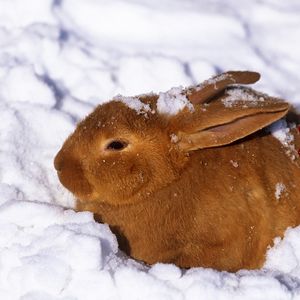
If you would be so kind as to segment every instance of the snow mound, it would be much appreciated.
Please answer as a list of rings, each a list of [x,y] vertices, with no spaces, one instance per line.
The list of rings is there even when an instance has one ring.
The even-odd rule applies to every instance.
[[[152,300],[195,299],[300,299],[300,228],[288,229],[283,240],[277,239],[274,247],[268,251],[265,267],[255,271],[241,271],[235,274],[200,268],[182,270],[173,265],[159,264],[149,267],[128,258],[117,249],[116,239],[107,226],[96,223],[89,212],[77,213],[69,209],[74,206],[74,198],[60,185],[53,166],[53,158],[78,121],[82,119],[97,105],[117,94],[134,95],[150,91],[166,90],[173,86],[195,86],[213,74],[229,70],[254,70],[262,73],[262,80],[256,85],[258,89],[290,100],[296,107],[300,107],[300,69],[299,43],[295,43],[300,34],[299,1],[295,0],[277,2],[269,0],[241,2],[234,1],[126,0],[44,0],[8,0],[0,2],[0,219],[0,300],[40,300],[147,299]],[[185,107],[192,109],[178,87],[160,95],[160,113],[174,114]],[[286,125],[278,122],[273,131],[289,152],[292,143]],[[138,112],[149,113],[148,106],[129,97],[125,100]],[[232,94],[226,105],[235,105],[233,100],[241,96]],[[284,192],[280,186],[273,189],[280,197]],[[172,134],[171,138],[174,143],[178,137]],[[239,167],[233,160],[232,167]]]
[[[39,292],[39,298],[43,295],[76,295],[80,289],[87,289],[88,280],[90,285],[98,281],[97,272],[103,268],[110,254],[116,253],[118,249],[116,239],[111,233],[107,225],[101,225],[94,222],[92,214],[87,212],[79,213],[48,204],[20,201],[10,201],[0,206],[0,242],[1,264],[0,276],[1,280],[0,287],[1,299],[16,299],[24,297],[30,298],[34,293]],[[91,299],[87,292],[86,299]],[[81,278],[83,273],[85,279]],[[83,284],[82,280],[87,281]]]

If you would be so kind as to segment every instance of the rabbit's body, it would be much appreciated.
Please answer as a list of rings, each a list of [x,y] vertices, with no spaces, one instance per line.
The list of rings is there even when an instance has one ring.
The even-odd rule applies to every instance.
[[[296,128],[292,130],[294,137],[293,145],[283,145],[269,133],[260,129],[285,116],[289,109],[289,104],[248,89],[246,93],[239,87],[223,91],[227,85],[233,83],[251,83],[259,78],[256,73],[242,72],[229,72],[191,92],[187,90],[188,97],[194,104],[194,110],[184,108],[174,116],[158,112],[158,96],[143,96],[139,99],[143,105],[149,105],[145,111],[138,113],[120,101],[113,101],[100,106],[77,126],[75,131],[67,140],[55,159],[55,165],[61,182],[78,197],[77,210],[91,210],[100,222],[108,223],[118,239],[120,247],[129,255],[150,264],[157,262],[174,263],[183,268],[200,266],[232,271],[244,268],[252,269],[262,266],[266,250],[276,236],[282,236],[286,228],[300,224],[300,175],[298,148],[300,144],[299,133]],[[238,95],[238,102],[230,102],[234,93]],[[207,104],[202,102],[207,99],[212,100]]]
[[[181,174],[171,184],[138,203],[118,206],[98,203],[78,202],[78,209],[93,211],[97,220],[108,223],[119,238],[120,248],[132,256],[151,264],[158,261],[177,264],[182,267],[201,266],[232,271],[244,268],[253,269],[262,265],[267,247],[272,245],[274,237],[283,235],[286,228],[295,226],[300,223],[300,169],[297,162],[288,158],[285,147],[270,134],[265,135],[261,133],[233,145],[220,148],[199,150],[192,153]],[[284,185],[284,189],[276,198],[276,187],[279,183]],[[299,146],[299,135],[295,128],[294,132]]]

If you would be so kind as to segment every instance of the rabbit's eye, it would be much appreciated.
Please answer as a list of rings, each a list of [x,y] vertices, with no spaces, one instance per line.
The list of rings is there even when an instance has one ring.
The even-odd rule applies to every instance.
[[[127,147],[128,144],[126,142],[118,140],[113,140],[115,141],[111,141],[106,147],[106,151],[107,150],[119,151],[122,150]]]

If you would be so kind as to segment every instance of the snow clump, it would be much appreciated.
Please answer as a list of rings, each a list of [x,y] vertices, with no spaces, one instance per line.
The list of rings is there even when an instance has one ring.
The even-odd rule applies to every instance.
[[[260,96],[258,96],[252,93],[249,93],[249,90],[242,88],[235,88],[233,89],[229,89],[226,91],[227,95],[222,101],[225,107],[230,108],[234,106],[237,101],[245,101],[250,102],[244,107],[249,107],[257,105],[258,102],[262,102],[265,100],[262,93]]]
[[[280,182],[276,184],[275,189],[275,197],[278,201],[279,200],[282,194],[286,189],[286,186],[282,183]]]
[[[231,79],[233,85],[235,82],[235,81],[232,77],[232,75],[227,73],[228,74],[220,74],[216,76],[206,80],[200,84],[195,87],[197,88],[191,87],[193,88],[197,91],[198,91],[208,86],[209,85],[214,85],[214,89],[217,89],[217,83],[226,79]]]
[[[282,119],[275,122],[269,126],[267,130],[270,131],[273,136],[280,141],[283,146],[285,147],[287,155],[293,160],[295,160],[297,156],[297,152],[295,148],[294,141],[294,137],[285,119]]]
[[[146,112],[151,112],[151,109],[149,104],[146,104],[141,101],[138,97],[127,97],[120,95],[118,95],[114,97],[113,100],[122,102],[130,108],[136,111],[138,113],[136,114],[141,114],[145,115],[148,113]]]
[[[194,107],[192,103],[188,100],[184,92],[182,87],[173,87],[168,91],[163,93],[159,93],[159,97],[157,100],[157,108],[159,113],[164,114],[171,115],[175,115],[186,107],[192,112],[194,111]]]

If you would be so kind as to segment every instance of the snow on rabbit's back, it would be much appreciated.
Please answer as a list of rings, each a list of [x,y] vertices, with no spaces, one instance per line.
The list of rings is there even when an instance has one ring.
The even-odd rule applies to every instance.
[[[259,73],[242,71],[221,74],[197,86],[184,89],[174,88],[165,93],[126,97],[117,96],[111,101],[99,106],[78,125],[74,133],[68,138],[55,158],[55,164],[61,183],[78,197],[77,210],[91,210],[98,221],[108,223],[118,239],[120,248],[132,257],[150,264],[158,262],[173,263],[184,268],[200,266],[232,271],[244,268],[252,269],[262,266],[266,250],[276,236],[282,236],[286,228],[300,224],[300,201],[296,198],[300,191],[300,170],[296,148],[299,144],[298,131],[293,129],[294,145],[286,147],[270,133],[260,130],[285,116],[290,108],[286,102],[238,85],[253,83],[259,79]],[[276,192],[279,181],[285,188],[278,199]]]

